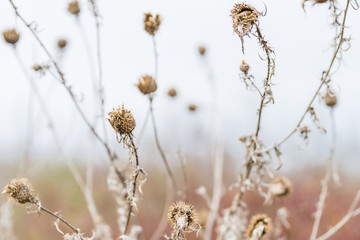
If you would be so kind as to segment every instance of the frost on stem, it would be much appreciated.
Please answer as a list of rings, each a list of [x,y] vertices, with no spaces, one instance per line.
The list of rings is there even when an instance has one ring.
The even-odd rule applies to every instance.
[[[197,232],[201,230],[201,227],[198,222],[198,216],[194,207],[189,203],[186,203],[181,201],[173,204],[169,209],[168,216],[168,220],[170,224],[173,229],[172,235],[166,239],[175,240],[185,239],[183,238],[185,234],[186,233],[187,233],[195,231]]]

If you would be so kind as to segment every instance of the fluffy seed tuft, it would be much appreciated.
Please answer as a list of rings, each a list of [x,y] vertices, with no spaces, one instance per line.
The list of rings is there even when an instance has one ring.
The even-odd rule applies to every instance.
[[[190,231],[199,230],[200,226],[197,221],[198,221],[198,217],[196,211],[192,205],[188,203],[182,202],[175,202],[169,209],[168,216],[168,220],[173,229],[177,231]]]

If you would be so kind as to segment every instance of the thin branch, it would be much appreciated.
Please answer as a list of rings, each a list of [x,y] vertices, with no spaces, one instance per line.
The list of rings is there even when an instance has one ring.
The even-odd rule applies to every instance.
[[[53,216],[58,219],[66,225],[71,229],[77,234],[81,233],[80,232],[79,229],[76,228],[70,224],[70,223],[60,216],[60,214],[56,213],[53,212],[42,206],[40,206],[40,209],[45,212]]]

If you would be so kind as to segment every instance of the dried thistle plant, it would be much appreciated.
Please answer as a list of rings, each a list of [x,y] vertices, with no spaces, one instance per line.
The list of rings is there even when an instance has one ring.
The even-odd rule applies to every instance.
[[[76,16],[78,16],[80,12],[80,9],[78,0],[73,0],[75,1],[72,1],[68,3],[68,7],[67,9],[70,14],[72,14]]]
[[[150,35],[155,36],[156,32],[158,31],[161,24],[161,18],[159,14],[157,14],[154,16],[150,13],[145,13],[144,16],[144,30],[150,34]]]
[[[231,12],[230,16],[232,17],[233,21],[233,28],[236,34],[240,37],[242,45],[242,50],[244,53],[244,36],[249,36],[254,26],[258,25],[258,18],[264,15],[256,9],[250,5],[243,3],[239,4],[235,4]]]
[[[263,237],[271,231],[272,223],[271,218],[269,217],[265,214],[255,214],[251,219],[248,225],[247,232],[247,236],[252,240],[259,240],[263,239]]]
[[[108,120],[111,126],[112,126],[116,133],[116,138],[119,143],[123,142],[126,146],[131,147],[131,140],[133,136],[132,132],[135,128],[136,126],[136,122],[133,115],[130,110],[124,108],[123,104],[121,108],[119,107],[108,113],[109,117],[110,117]]]
[[[168,96],[173,97],[173,98],[177,96],[177,90],[174,88],[170,88],[167,93]]]
[[[167,239],[175,240],[184,239],[185,233],[187,233],[195,231],[200,231],[201,227],[198,222],[198,217],[195,209],[190,203],[180,202],[176,202],[169,208],[168,215],[168,220],[170,224],[173,229],[173,231],[170,238]]]
[[[65,39],[59,39],[57,43],[58,48],[60,49],[64,49],[67,45],[67,40]]]
[[[40,202],[38,198],[35,194],[28,180],[24,178],[20,179],[13,179],[10,184],[5,186],[3,190],[2,194],[6,194],[17,202],[21,204],[29,203],[33,204],[38,205]]]
[[[14,29],[10,29],[3,31],[3,37],[6,42],[10,44],[15,45],[18,41],[20,37],[20,35],[16,30],[16,29],[12,28]]]
[[[151,75],[146,74],[146,75],[141,76],[138,80],[137,86],[141,93],[145,95],[148,95],[155,92],[157,90],[157,86],[156,81]]]

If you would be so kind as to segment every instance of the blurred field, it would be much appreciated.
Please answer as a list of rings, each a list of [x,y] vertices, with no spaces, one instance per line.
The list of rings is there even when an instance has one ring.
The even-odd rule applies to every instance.
[[[264,212],[275,218],[276,210],[283,205],[289,212],[289,222],[292,228],[285,232],[288,239],[300,240],[309,238],[313,222],[312,214],[314,213],[320,190],[320,180],[324,173],[323,167],[304,166],[304,168],[282,173],[293,181],[294,191],[289,197],[282,199],[275,199],[272,206],[263,206],[264,199],[256,193],[246,193],[245,200],[249,207],[250,216],[259,212]],[[59,212],[74,225],[80,228],[86,233],[91,235],[92,223],[83,196],[69,171],[64,165],[47,163],[41,170],[33,172],[29,178],[43,203],[48,208]],[[144,187],[145,199],[140,201],[138,221],[144,228],[145,240],[149,238],[156,227],[164,211],[166,184],[166,176],[163,168],[144,166],[150,176]],[[319,234],[325,232],[329,227],[338,222],[347,211],[354,197],[359,181],[359,176],[350,176],[341,172],[341,186],[337,187],[332,184],[329,189],[329,196],[326,202]],[[15,203],[14,213],[15,232],[18,238],[24,240],[47,239],[58,239],[60,235],[51,224],[55,220],[46,214],[39,216],[35,214],[26,214],[24,206]],[[96,167],[94,186],[94,196],[100,212],[106,221],[112,228],[114,239],[119,235],[116,220],[116,205],[114,199],[107,190],[106,175],[108,170],[106,165],[100,165]],[[202,171],[189,170],[190,187],[189,192],[189,200],[198,210],[200,217],[206,212],[204,200],[195,193],[195,189],[201,185],[208,187],[212,185],[206,173],[212,169],[205,167],[206,163],[199,161],[190,162],[189,169],[202,169]],[[331,238],[331,240],[358,239],[359,233],[360,218],[354,218],[340,231]],[[16,173],[16,164],[7,165],[3,163],[0,168],[5,170],[0,177],[0,183],[3,187]],[[236,180],[235,173],[232,168],[231,159],[227,159],[227,168],[225,172],[225,185],[228,186]],[[234,193],[227,191],[221,203],[222,208],[229,206]],[[189,235],[187,239],[195,239],[195,235]],[[65,226],[60,225],[64,231],[68,230]],[[4,195],[0,201],[6,201]]]

